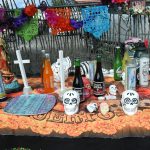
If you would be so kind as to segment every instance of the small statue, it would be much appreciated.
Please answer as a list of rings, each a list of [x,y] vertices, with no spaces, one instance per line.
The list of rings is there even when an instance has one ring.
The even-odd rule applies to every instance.
[[[92,112],[97,111],[98,108],[97,103],[91,103],[87,105],[87,109],[90,113],[94,113]]]
[[[7,54],[5,48],[6,48],[5,44],[6,45],[4,40],[1,37],[0,40],[0,69],[2,76],[3,81],[6,93],[14,92],[18,92],[16,91],[21,90],[21,88],[17,80],[14,75],[10,70],[9,67],[9,63],[7,58]]]
[[[110,85],[109,88],[109,94],[105,96],[107,100],[110,99],[111,100],[116,99],[117,92],[117,88],[116,85]]]

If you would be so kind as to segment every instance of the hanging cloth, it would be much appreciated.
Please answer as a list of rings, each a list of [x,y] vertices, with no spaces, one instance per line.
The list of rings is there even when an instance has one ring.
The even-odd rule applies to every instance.
[[[4,8],[0,8],[0,32],[4,30],[2,29],[6,28],[4,27],[4,23],[5,17],[4,19],[5,13],[5,9]]]
[[[46,9],[45,14],[47,21],[48,25],[51,29],[51,31],[53,35],[57,35],[59,33],[67,31],[73,31],[74,29],[71,25],[70,21],[71,11],[69,8],[59,8],[49,9],[50,8]]]
[[[94,7],[82,8],[83,25],[84,31],[87,32],[92,33],[95,38],[99,39],[100,37],[103,33],[108,31],[110,26],[109,19],[108,7],[106,6],[96,6]]]

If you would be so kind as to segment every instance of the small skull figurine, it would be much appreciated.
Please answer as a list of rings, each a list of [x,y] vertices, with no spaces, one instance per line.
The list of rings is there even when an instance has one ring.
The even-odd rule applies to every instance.
[[[134,115],[137,111],[139,103],[139,94],[135,91],[131,90],[127,90],[122,93],[122,97],[121,102],[124,113],[128,115]]]
[[[87,105],[87,110],[91,113],[95,111],[97,111],[98,108],[97,103],[91,103]]]
[[[78,112],[79,108],[80,98],[80,96],[78,92],[73,90],[69,90],[65,92],[63,96],[63,101],[65,113],[68,115],[72,115]]]
[[[110,85],[109,88],[109,94],[111,95],[115,95],[116,96],[117,89],[116,85]]]

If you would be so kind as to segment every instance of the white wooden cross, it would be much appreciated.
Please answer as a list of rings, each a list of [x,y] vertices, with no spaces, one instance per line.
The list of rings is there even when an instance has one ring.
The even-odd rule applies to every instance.
[[[24,85],[23,92],[25,94],[29,94],[32,90],[30,86],[29,87],[27,79],[25,69],[23,64],[26,63],[30,63],[30,60],[22,60],[22,56],[21,55],[20,50],[16,50],[17,59],[19,60],[14,61],[14,64],[19,64],[19,66],[22,77]]]
[[[60,68],[60,72],[61,86],[61,91],[64,91],[65,89],[65,85],[64,72],[63,58],[63,50],[59,50],[59,54]]]

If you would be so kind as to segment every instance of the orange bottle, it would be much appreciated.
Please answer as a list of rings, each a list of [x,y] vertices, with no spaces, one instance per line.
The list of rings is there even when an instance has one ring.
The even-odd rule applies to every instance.
[[[42,60],[40,68],[41,81],[42,84],[43,82],[43,73],[44,67],[45,55],[45,50],[40,51],[42,52]]]
[[[44,92],[46,93],[50,93],[54,92],[54,81],[53,72],[51,66],[50,58],[48,53],[46,53],[45,56],[44,67],[43,74],[43,78]]]

